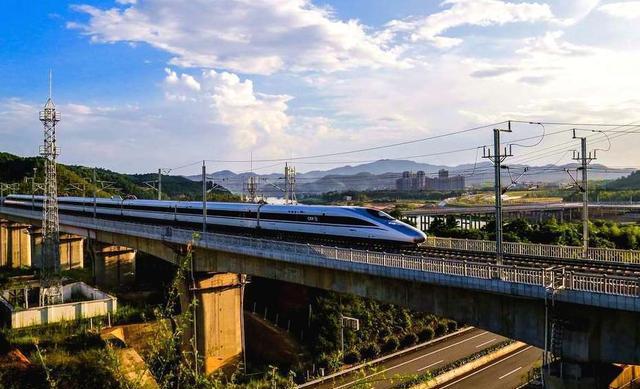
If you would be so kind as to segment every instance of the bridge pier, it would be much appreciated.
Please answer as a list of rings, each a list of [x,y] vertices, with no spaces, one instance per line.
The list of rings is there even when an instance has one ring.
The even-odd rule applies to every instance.
[[[9,222],[5,220],[0,220],[0,267],[9,266],[9,233],[8,226]]]
[[[204,373],[209,374],[219,369],[230,371],[241,363],[244,347],[243,303],[244,287],[246,280],[246,276],[242,274],[226,273],[194,273],[194,280],[191,280],[190,273],[186,275],[184,288],[181,294],[181,309],[189,309],[191,300],[195,297],[197,301],[195,312],[195,328],[190,328],[184,332],[186,340],[191,340],[195,329],[198,355],[202,357],[204,365]]]
[[[135,266],[136,250],[128,247],[102,243],[93,241],[90,246],[94,262],[94,277],[98,285],[112,288],[116,287],[132,285],[135,281]]]
[[[76,235],[61,233],[59,239],[59,248],[60,270],[68,270],[84,267],[84,238]],[[39,228],[32,227],[31,235],[32,253],[32,266],[40,268],[42,265],[42,229],[38,227]]]
[[[592,389],[618,387],[624,387],[624,385],[618,386],[611,386],[612,381],[617,381],[622,384],[632,384],[631,380],[625,380],[625,376],[620,376],[625,367],[609,364],[566,361],[558,360],[546,366],[543,366],[543,371],[545,388],[552,389]]]
[[[5,221],[0,221],[0,267],[4,266],[16,268],[31,266],[31,238],[29,232],[29,225],[16,223],[12,223]]]
[[[69,234],[60,234],[60,266],[61,270],[69,270],[77,268],[84,268],[84,238],[80,236]]]

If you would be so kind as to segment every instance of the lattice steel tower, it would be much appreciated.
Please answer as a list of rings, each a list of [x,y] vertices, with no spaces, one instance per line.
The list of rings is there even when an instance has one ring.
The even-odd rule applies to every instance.
[[[59,152],[56,145],[56,126],[60,119],[60,114],[57,112],[51,96],[51,72],[49,78],[49,97],[43,109],[39,114],[39,119],[43,123],[44,133],[44,144],[40,148],[40,154],[44,160],[45,178],[42,221],[42,266],[41,305],[52,304],[61,300],[61,287],[59,279],[60,264],[59,257],[59,230],[58,207],[56,161]]]

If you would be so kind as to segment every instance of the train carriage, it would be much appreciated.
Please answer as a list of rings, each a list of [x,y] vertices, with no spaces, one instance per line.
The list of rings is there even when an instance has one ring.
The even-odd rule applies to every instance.
[[[286,205],[206,202],[206,223],[209,231],[239,230],[260,231],[287,234],[299,234],[320,237],[331,237],[343,240],[348,239],[414,245],[422,242],[427,238],[423,232],[378,210],[364,207],[337,206]],[[153,224],[164,224],[182,228],[200,229],[203,223],[203,202],[147,200],[138,200],[115,198],[103,198],[61,197],[58,200],[60,213],[81,216],[95,216],[101,218]],[[27,195],[9,195],[3,200],[4,206],[26,209],[41,210],[43,197]]]

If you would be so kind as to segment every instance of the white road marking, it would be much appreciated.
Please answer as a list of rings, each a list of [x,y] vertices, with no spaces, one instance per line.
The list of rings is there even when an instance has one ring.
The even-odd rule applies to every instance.
[[[339,389],[344,388],[350,386],[355,383],[360,382],[374,376],[384,373],[388,371],[408,364],[450,348],[466,342],[486,334],[489,333],[486,331],[450,345],[420,356],[380,371],[356,380],[355,380],[334,388],[335,389]]]
[[[498,339],[496,338],[492,338],[494,339],[491,339],[476,346],[476,348],[479,348],[492,342]]]
[[[421,371],[426,369],[435,365],[443,362],[443,360],[439,360],[441,361],[438,361],[424,367],[418,369],[417,371]]]
[[[503,375],[498,378],[500,380],[516,372],[522,368],[522,366],[521,366]]]
[[[441,387],[440,388],[440,389],[444,389],[460,382],[481,372],[485,370],[509,359],[523,352],[524,352],[533,347],[534,346],[529,346],[499,361],[489,365],[470,374],[460,379]]]

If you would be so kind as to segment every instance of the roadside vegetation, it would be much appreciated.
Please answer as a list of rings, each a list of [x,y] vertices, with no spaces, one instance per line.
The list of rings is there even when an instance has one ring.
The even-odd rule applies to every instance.
[[[523,219],[517,219],[506,222],[503,227],[504,241],[577,246],[582,245],[582,224],[578,222],[558,222],[554,217],[546,221],[533,223]],[[640,224],[623,224],[610,221],[594,220],[589,223],[589,242],[591,247],[599,247],[640,250]],[[480,239],[491,240],[495,238],[495,223],[491,221],[480,229],[462,229],[458,227],[454,217],[437,219],[431,223],[427,233],[435,236],[472,239]]]
[[[457,322],[427,313],[417,312],[396,305],[386,304],[370,299],[279,282],[257,277],[253,277],[246,296],[246,306],[262,319],[267,320],[298,341],[307,351],[308,357],[296,364],[289,364],[298,377],[313,378],[321,375],[320,368],[327,375],[345,368],[367,362],[392,353],[439,337],[457,330],[459,326]],[[341,332],[341,320],[342,316],[359,320],[359,330],[344,326],[344,352],[342,351]]]
[[[328,192],[320,195],[306,196],[302,199],[302,203],[309,204],[355,205],[363,205],[374,202],[377,203],[389,203],[410,204],[415,203],[423,205],[430,203],[437,203],[447,198],[459,196],[463,193],[459,191],[449,191],[445,192],[433,191],[409,191],[387,190],[377,190],[375,191],[358,191]]]
[[[415,312],[395,305],[379,303],[373,300],[347,295],[325,292],[314,300],[310,331],[310,335],[305,342],[314,358],[314,363],[329,373],[338,370],[344,365],[350,365],[372,360],[384,355],[425,342],[457,330],[458,325],[455,321],[437,317],[435,315]],[[340,321],[342,315],[359,319],[360,327],[358,331],[348,328],[344,328],[344,354],[341,350],[341,332]]]

